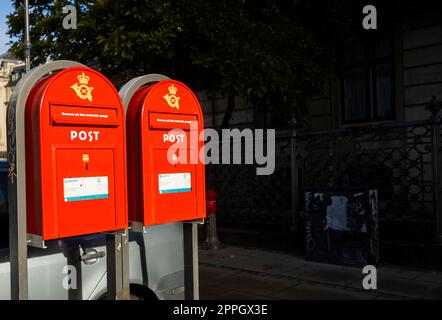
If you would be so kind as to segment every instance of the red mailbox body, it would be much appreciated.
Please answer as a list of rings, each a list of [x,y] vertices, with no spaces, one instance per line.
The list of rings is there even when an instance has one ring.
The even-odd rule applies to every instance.
[[[198,140],[198,136],[203,129],[203,117],[198,100],[189,88],[180,82],[172,80],[167,80],[140,88],[133,96],[126,112],[127,144],[128,178],[129,220],[141,223],[145,226],[164,223],[198,219],[205,217],[205,184],[204,165],[199,159],[199,152],[203,152],[203,142]],[[172,154],[167,151],[173,144],[178,150]]]
[[[27,218],[27,233],[41,236],[45,240],[123,229],[127,227],[126,173],[123,107],[119,96],[113,85],[101,74],[91,69],[83,67],[73,67],[43,78],[33,88],[27,100],[25,115]]]

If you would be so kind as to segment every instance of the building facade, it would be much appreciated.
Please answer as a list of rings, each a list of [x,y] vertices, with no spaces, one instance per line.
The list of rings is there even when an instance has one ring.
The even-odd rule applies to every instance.
[[[6,151],[7,147],[6,115],[8,103],[10,98],[12,94],[13,89],[19,78],[22,74],[20,70],[24,71],[23,62],[15,58],[10,52],[6,52],[0,56],[0,155],[3,157]]]
[[[394,257],[408,264],[417,264],[421,261],[431,260],[437,265],[442,265],[442,260],[438,258],[442,236],[442,182],[439,175],[442,169],[441,138],[440,119],[429,110],[429,106],[441,106],[442,96],[442,20],[440,3],[424,0],[419,6],[397,1],[387,8],[378,6],[379,30],[364,31],[352,41],[347,65],[342,76],[329,75],[327,83],[320,94],[307,98],[309,125],[296,128],[296,139],[290,130],[277,130],[275,174],[268,177],[255,177],[254,169],[247,166],[210,166],[207,171],[218,193],[219,220],[222,227],[256,230],[279,230],[303,234],[303,191],[309,189],[370,187],[379,191],[379,223],[381,250],[381,258]],[[271,116],[246,101],[238,99],[240,107],[232,113],[231,127],[271,128],[272,124],[263,127],[263,120]],[[219,127],[228,100],[219,98],[211,101],[202,97],[207,126]]]
[[[442,18],[440,14],[440,4],[432,1],[424,1],[425,5],[418,6],[402,2],[394,7],[390,15],[384,18],[390,19],[391,23],[387,27],[381,28],[379,32],[364,32],[365,36],[353,43],[350,61],[345,78],[341,79],[331,78],[323,94],[315,97],[311,98],[309,111],[312,129],[327,129],[352,126],[365,123],[388,123],[402,121],[427,120],[431,114],[426,109],[427,104],[435,97],[442,101]]]

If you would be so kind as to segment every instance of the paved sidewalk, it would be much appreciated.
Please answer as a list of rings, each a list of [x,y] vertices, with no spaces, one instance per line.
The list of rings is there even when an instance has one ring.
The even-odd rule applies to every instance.
[[[380,299],[442,299],[442,271],[435,271],[419,269],[413,269],[388,265],[379,266],[377,270],[378,282],[378,289],[367,291],[362,288],[362,280],[364,276],[361,269],[357,268],[305,261],[302,257],[296,257],[291,254],[229,246],[217,251],[200,250],[200,293],[201,299],[230,299],[234,300],[247,299],[306,299],[310,300],[321,299],[361,299],[365,300]]]

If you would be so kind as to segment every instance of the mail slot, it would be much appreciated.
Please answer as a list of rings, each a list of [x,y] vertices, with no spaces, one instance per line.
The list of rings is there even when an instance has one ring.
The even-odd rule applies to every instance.
[[[205,218],[205,187],[204,164],[199,158],[199,152],[203,152],[203,142],[198,139],[199,135],[203,129],[203,117],[198,100],[189,88],[180,82],[172,80],[164,80],[139,88],[133,95],[128,103],[126,112],[128,179],[129,217],[130,223],[146,226],[165,223]]]
[[[47,240],[115,230],[127,228],[127,216],[124,111],[119,95],[110,81],[96,71],[85,67],[71,67],[43,78],[34,86],[27,100],[25,111],[26,186],[27,232]]]
[[[92,110],[90,108],[78,107],[67,106],[51,105],[50,109],[52,121],[53,125],[60,125],[64,124],[81,125],[109,126],[118,126],[118,121],[117,110],[114,108],[96,108]]]

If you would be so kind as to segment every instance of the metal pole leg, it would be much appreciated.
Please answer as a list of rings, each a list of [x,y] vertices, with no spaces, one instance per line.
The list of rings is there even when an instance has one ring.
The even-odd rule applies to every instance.
[[[118,293],[117,294],[117,300],[130,300],[130,294],[129,271],[129,233],[127,229],[126,228],[125,234],[121,235],[122,251],[121,250],[122,272],[122,290]]]
[[[22,215],[17,214],[17,209],[15,209],[10,211],[11,213],[9,217],[9,239],[11,275],[10,273],[11,281],[11,300],[28,300],[28,280],[27,257],[26,228],[26,217]],[[17,203],[13,204],[17,206]]]
[[[296,234],[299,230],[298,222],[299,192],[298,168],[296,156],[297,152],[296,143],[296,120],[293,114],[289,123],[291,131],[290,140],[290,146],[291,168],[291,198],[292,220],[292,224],[291,229],[292,233]]]
[[[184,274],[185,296],[185,300],[199,300],[199,282],[198,259],[198,227],[197,223],[193,222],[183,223],[183,235],[184,257]]]
[[[108,300],[129,300],[130,298],[128,260],[129,260],[128,253],[128,234],[126,230],[125,234],[118,233],[108,234],[106,235],[107,267],[107,284]]]
[[[218,237],[217,227],[216,220],[216,214],[209,214],[207,217],[207,237],[206,242],[209,249],[214,250],[218,250],[221,248],[221,244]]]
[[[27,248],[26,237],[27,231],[26,220],[26,216],[23,210],[18,211],[23,208],[18,208],[19,205],[17,199],[17,187],[13,179],[8,182],[12,185],[8,188],[12,190],[13,188],[15,192],[9,196],[9,239],[11,276],[11,300],[28,300],[28,281],[27,258]],[[29,73],[30,69],[30,53],[29,20],[29,1],[25,0],[25,41],[24,45],[26,65],[26,73]]]

